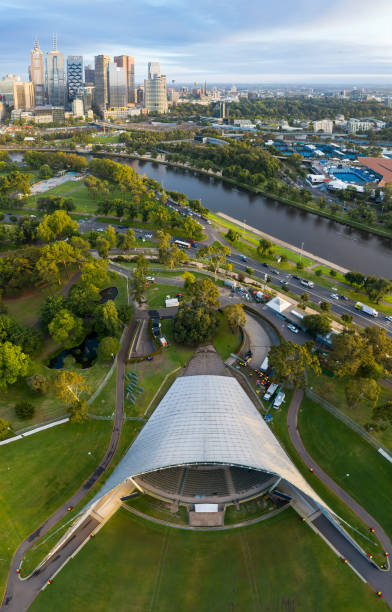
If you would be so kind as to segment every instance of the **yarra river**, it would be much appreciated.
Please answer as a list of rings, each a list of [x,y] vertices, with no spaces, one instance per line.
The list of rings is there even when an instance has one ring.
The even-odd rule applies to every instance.
[[[133,160],[128,163],[136,171],[160,182],[165,189],[183,192],[191,199],[200,199],[204,205],[213,212],[223,212],[264,232],[298,247],[302,245],[305,250],[349,269],[392,279],[392,241],[335,222],[282,203],[239,189],[212,177],[173,167],[147,161]]]

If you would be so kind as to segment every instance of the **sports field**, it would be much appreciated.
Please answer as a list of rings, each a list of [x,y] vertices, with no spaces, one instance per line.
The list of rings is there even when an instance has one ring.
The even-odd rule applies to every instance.
[[[158,526],[133,516],[121,508],[98,535],[83,548],[75,559],[71,560],[39,596],[30,608],[31,612],[59,612],[73,610],[77,612],[179,611],[190,612],[264,611],[311,612],[332,610],[336,612],[386,610],[385,604],[346,566],[331,551],[290,509],[264,523],[243,529],[224,532],[196,533]]]

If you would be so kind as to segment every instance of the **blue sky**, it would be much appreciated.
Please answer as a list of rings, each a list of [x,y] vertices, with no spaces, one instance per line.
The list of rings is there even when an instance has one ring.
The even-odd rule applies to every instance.
[[[58,48],[65,54],[83,55],[87,65],[98,52],[113,55],[124,53],[135,56],[137,81],[145,77],[147,60],[159,60],[170,81],[185,82],[196,81],[246,83],[381,83],[392,87],[392,0],[223,0],[118,0],[112,3],[105,0],[0,0],[0,76],[11,71],[26,77],[29,53],[36,35],[44,52],[50,50],[52,32],[58,32]]]

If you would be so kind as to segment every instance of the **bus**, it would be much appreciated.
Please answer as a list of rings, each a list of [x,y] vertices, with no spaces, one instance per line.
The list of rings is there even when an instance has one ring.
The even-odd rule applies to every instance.
[[[174,244],[180,248],[190,248],[190,243],[179,240],[175,240],[174,243]]]

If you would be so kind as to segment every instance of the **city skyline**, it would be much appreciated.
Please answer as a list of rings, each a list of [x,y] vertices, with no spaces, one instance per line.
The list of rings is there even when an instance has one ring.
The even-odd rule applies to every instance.
[[[65,5],[60,2],[55,7],[46,0],[40,0],[38,8],[20,0],[11,4],[6,0],[0,0],[3,24],[0,45],[0,74],[17,73],[25,80],[32,42],[36,36],[44,53],[51,48],[51,32],[58,32],[59,48],[64,55],[83,55],[85,65],[93,62],[95,55],[106,54],[112,57],[125,54],[135,57],[135,81],[142,82],[146,75],[148,61],[156,60],[164,64],[169,83],[173,80],[182,82],[206,79],[210,82],[263,83],[392,83],[392,52],[389,29],[390,0],[376,0],[371,6],[363,0],[333,0],[327,5],[318,0],[311,3],[307,0],[293,4],[287,0],[281,0],[279,11],[265,2],[255,3],[250,1],[232,6],[211,5],[203,1],[196,6],[187,0],[145,0],[141,3],[120,3],[121,21],[114,12],[102,14],[99,2],[93,15],[90,3],[71,0]],[[79,19],[74,19],[76,9]]]

